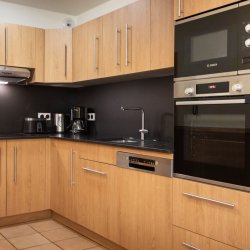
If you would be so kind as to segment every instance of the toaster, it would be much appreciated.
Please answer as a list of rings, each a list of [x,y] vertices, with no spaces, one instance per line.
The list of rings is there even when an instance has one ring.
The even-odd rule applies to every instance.
[[[28,134],[38,134],[47,133],[47,126],[46,119],[36,118],[34,118],[28,117],[24,119],[24,124],[23,133]]]

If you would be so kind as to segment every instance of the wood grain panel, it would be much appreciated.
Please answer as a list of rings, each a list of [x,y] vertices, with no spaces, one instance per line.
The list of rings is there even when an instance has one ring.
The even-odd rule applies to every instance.
[[[241,249],[248,249],[249,245],[249,226],[246,222],[250,221],[250,215],[248,207],[249,199],[249,194],[244,192],[214,186],[180,179],[174,178],[173,193],[173,223],[177,226],[205,236],[210,238]],[[189,193],[218,201],[234,204],[234,207],[225,206],[220,204],[192,198],[185,195],[182,193]]]
[[[176,250],[186,250],[189,248],[188,247],[184,245],[187,244],[197,248],[197,249],[208,250],[237,250],[237,248],[232,247],[210,239],[183,229],[174,226],[173,229],[173,249]]]
[[[0,217],[2,217],[6,216],[6,142],[5,140],[1,140],[0,143]]]
[[[45,210],[46,208],[46,150],[45,139],[31,139],[29,140],[8,140],[7,143],[7,216],[27,213]],[[16,157],[14,150],[16,146]],[[15,178],[15,172],[16,174],[16,181]]]
[[[0,65],[5,65],[5,24],[0,24]]]
[[[164,68],[174,67],[174,31],[173,8],[173,0],[152,0],[151,3],[151,70],[159,69]]]

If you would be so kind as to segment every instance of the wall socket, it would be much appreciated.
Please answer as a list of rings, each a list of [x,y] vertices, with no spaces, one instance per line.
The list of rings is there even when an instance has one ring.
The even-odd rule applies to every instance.
[[[96,117],[95,113],[88,113],[88,119],[86,120],[91,121],[96,121]]]
[[[38,118],[45,119],[49,121],[51,120],[51,113],[38,113]]]

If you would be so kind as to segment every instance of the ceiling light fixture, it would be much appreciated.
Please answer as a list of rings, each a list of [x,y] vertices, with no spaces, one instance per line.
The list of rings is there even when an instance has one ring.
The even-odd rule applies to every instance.
[[[5,85],[9,83],[6,81],[0,81],[0,85]]]

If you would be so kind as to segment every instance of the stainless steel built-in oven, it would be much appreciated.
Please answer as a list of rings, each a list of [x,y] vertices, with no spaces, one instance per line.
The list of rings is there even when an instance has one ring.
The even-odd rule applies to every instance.
[[[177,21],[175,25],[175,81],[203,78],[250,73],[250,2],[248,1],[240,4],[236,4],[217,10],[183,20]]]
[[[179,82],[175,83],[175,135],[174,142],[175,146],[174,155],[174,176],[212,183],[244,190],[250,190],[250,75],[243,76],[226,77]]]

